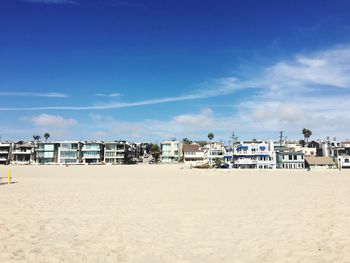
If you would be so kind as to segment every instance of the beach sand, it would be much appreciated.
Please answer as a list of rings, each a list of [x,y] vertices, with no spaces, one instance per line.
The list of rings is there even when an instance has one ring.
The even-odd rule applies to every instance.
[[[324,171],[240,170],[207,170],[181,169],[183,165],[137,165],[129,166],[11,166],[14,184],[0,186],[0,262],[193,262],[350,262],[350,171],[328,170]],[[0,166],[0,176],[6,176],[8,167]]]

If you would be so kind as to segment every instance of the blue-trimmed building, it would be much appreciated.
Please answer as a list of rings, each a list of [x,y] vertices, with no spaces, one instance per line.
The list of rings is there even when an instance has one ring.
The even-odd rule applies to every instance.
[[[233,168],[246,169],[276,169],[276,151],[275,153],[273,142],[260,141],[256,140],[250,141],[242,141],[236,144],[233,150],[232,157]]]

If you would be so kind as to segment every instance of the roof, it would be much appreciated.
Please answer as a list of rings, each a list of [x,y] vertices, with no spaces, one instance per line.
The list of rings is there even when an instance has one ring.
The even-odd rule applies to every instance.
[[[199,149],[199,145],[193,144],[184,144],[182,148],[183,150],[183,152],[201,152],[200,147]]]
[[[335,164],[332,158],[330,157],[305,157],[305,161],[310,165],[335,165]]]

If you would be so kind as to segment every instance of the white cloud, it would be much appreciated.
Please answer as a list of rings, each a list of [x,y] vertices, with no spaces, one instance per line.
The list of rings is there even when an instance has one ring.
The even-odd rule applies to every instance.
[[[95,96],[104,97],[118,97],[123,96],[121,94],[117,93],[105,94],[101,93],[97,93],[96,95],[95,93]]]
[[[70,0],[22,0],[25,2],[39,4],[59,4],[66,5],[64,4],[73,5],[78,5],[80,4],[76,1]]]
[[[43,127],[59,127],[64,129],[65,128],[73,126],[77,124],[76,120],[72,118],[63,118],[62,116],[58,115],[52,115],[46,114],[42,114],[29,117],[25,117],[22,119],[30,121],[34,126]]]
[[[66,98],[69,96],[67,95],[62,93],[52,92],[47,93],[31,92],[0,92],[0,96],[4,96],[21,97],[39,97],[58,98]]]

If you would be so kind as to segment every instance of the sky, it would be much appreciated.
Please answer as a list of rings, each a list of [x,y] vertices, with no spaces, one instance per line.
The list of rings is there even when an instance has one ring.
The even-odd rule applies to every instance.
[[[116,140],[125,139],[136,142],[145,141],[158,142],[172,138],[198,140],[205,140],[209,132],[214,132],[214,140],[229,141],[233,131],[240,140],[255,139],[278,140],[280,130],[289,139],[303,139],[301,129],[308,128],[314,133],[309,139],[324,139],[328,136],[346,140],[350,138],[350,4],[348,0],[316,1],[297,0],[293,1],[211,0],[123,0],[0,0],[0,140],[31,140],[33,135],[49,132],[52,140]]]

